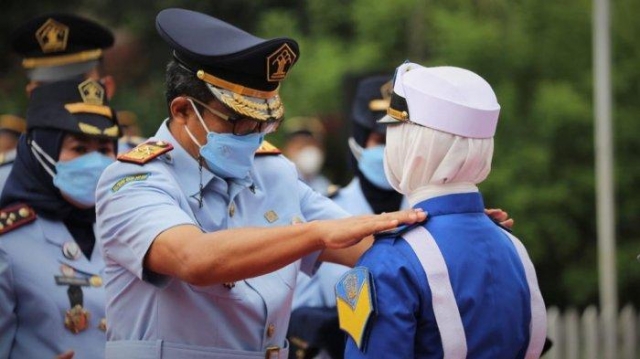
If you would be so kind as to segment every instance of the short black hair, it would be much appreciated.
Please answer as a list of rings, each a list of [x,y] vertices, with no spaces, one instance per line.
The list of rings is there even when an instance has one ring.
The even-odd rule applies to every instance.
[[[177,97],[186,96],[192,97],[205,103],[207,103],[215,98],[204,82],[197,78],[193,72],[183,66],[172,58],[167,65],[166,72],[166,88],[165,97],[169,108],[171,101]],[[201,110],[200,105],[196,103],[195,105]]]

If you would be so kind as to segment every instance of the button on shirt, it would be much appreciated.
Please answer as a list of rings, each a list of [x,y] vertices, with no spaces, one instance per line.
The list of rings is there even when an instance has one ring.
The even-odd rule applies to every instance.
[[[240,184],[223,180],[204,168],[200,169],[197,161],[179,146],[169,131],[165,120],[154,139],[172,143],[175,147],[170,157],[162,156],[142,166],[120,162],[110,165],[100,179],[97,192],[97,227],[106,262],[107,319],[110,325],[107,333],[110,344],[118,345],[118,341],[162,341],[193,346],[243,351],[264,352],[268,347],[285,345],[292,295],[299,269],[312,273],[319,252],[317,252],[269,274],[236,282],[234,287],[222,285],[194,286],[180,280],[151,273],[143,269],[144,257],[154,239],[165,230],[180,225],[196,225],[206,232],[246,226],[287,226],[295,221],[346,217],[345,212],[298,180],[294,165],[282,156],[257,156],[250,174],[251,184]],[[115,186],[121,179],[142,174],[124,185]],[[278,217],[267,216],[271,212]]]

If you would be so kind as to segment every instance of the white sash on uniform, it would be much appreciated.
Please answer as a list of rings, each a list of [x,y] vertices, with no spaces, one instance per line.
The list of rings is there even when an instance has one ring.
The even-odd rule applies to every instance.
[[[432,301],[435,318],[440,332],[445,359],[461,359],[467,357],[467,347],[464,329],[449,277],[447,266],[436,242],[431,234],[423,226],[418,226],[402,236],[414,250],[427,276],[432,295]],[[531,311],[530,338],[525,359],[538,359],[543,348],[546,335],[546,311],[543,299],[539,289],[535,270],[525,248],[519,240],[508,232],[504,231],[513,243],[523,264],[531,297]]]

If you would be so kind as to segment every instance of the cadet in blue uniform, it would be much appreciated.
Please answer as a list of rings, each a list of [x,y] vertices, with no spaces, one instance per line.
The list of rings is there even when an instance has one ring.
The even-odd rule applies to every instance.
[[[120,133],[113,110],[106,104],[105,90],[96,80],[62,81],[40,86],[32,91],[27,113],[27,134],[20,137],[16,160],[0,200],[0,334],[0,358],[50,358],[66,352],[66,359],[74,352],[77,358],[103,358],[106,339],[105,292],[102,283],[104,264],[101,251],[95,240],[95,191],[99,177],[104,168],[115,160],[116,142]]]
[[[26,128],[26,121],[21,117],[9,114],[5,114],[0,116],[0,194],[8,177],[15,159],[18,140],[21,134],[25,132]]]
[[[545,340],[546,314],[533,266],[522,243],[510,233],[492,222],[484,213],[483,199],[476,186],[489,175],[493,151],[493,138],[500,108],[489,84],[473,72],[455,67],[426,68],[416,64],[406,63],[397,68],[389,114],[381,121],[388,123],[384,165],[387,177],[394,188],[406,196],[413,206],[429,212],[427,223],[412,226],[398,233],[380,236],[354,269],[346,273],[336,286],[337,304],[341,327],[348,335],[345,357],[353,358],[539,358]]]
[[[105,256],[108,330],[106,358],[287,358],[288,345],[285,338],[297,273],[301,270],[312,271],[318,258],[353,265],[367,243],[362,238],[381,229],[426,218],[424,213],[411,211],[352,218],[299,180],[294,165],[263,140],[264,135],[274,131],[283,119],[284,109],[278,93],[279,85],[299,56],[297,43],[289,38],[261,39],[207,15],[183,9],[168,9],[158,13],[156,25],[161,36],[173,50],[173,58],[167,67],[167,102],[170,116],[161,126],[153,138],[119,157],[119,161],[104,172],[97,189],[97,227]]]

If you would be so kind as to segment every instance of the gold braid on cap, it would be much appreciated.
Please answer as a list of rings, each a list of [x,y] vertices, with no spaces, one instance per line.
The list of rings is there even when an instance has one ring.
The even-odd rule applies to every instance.
[[[214,95],[224,104],[237,113],[261,121],[266,121],[272,119],[281,119],[284,115],[284,106],[278,95],[277,95],[263,103],[258,103],[234,92],[229,93],[219,90],[213,86],[209,86]]]

